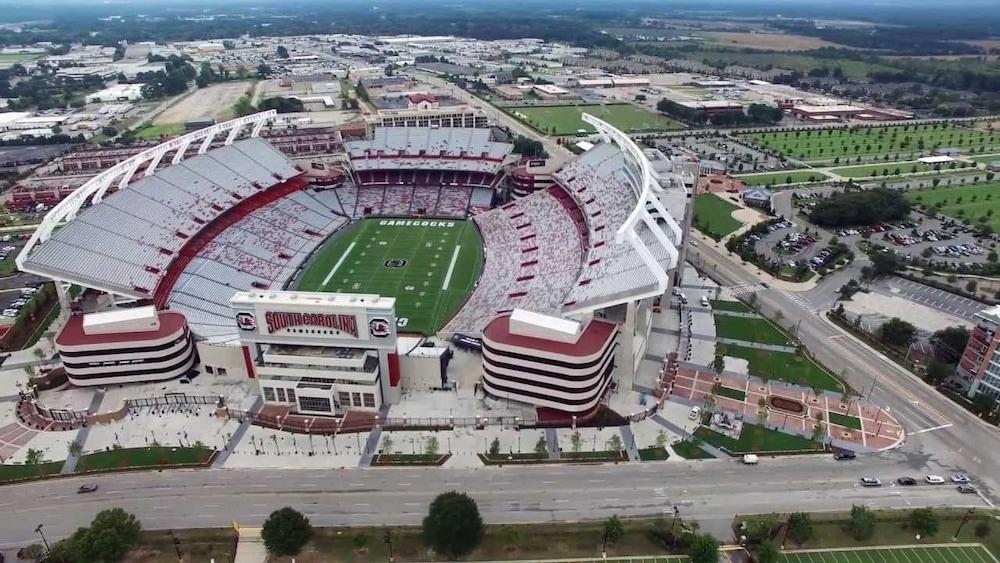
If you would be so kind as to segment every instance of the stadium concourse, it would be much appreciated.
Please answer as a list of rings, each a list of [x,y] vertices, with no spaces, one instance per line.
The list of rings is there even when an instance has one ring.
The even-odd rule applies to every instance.
[[[68,307],[70,284],[89,289],[76,299],[74,310],[92,312],[142,303],[184,314],[200,361],[185,379],[201,374],[251,378],[266,406],[285,413],[343,415],[352,410],[373,412],[411,392],[451,389],[582,415],[593,413],[614,386],[631,389],[635,372],[646,357],[652,312],[675,280],[685,222],[685,211],[698,169],[656,153],[657,168],[625,134],[588,115],[602,141],[552,174],[553,185],[513,200],[508,199],[512,144],[498,140],[490,129],[446,128],[377,128],[370,138],[344,142],[343,170],[312,175],[258,136],[274,112],[266,112],[209,127],[139,153],[98,175],[53,209],[18,258],[20,269],[54,279]],[[457,336],[479,348],[489,325],[491,366],[476,367],[477,377],[449,372],[445,339]],[[461,225],[470,217],[483,247],[474,236],[447,237],[406,230]],[[434,303],[432,320],[410,330],[404,312]],[[136,370],[114,369],[115,382],[149,380],[155,364]],[[442,297],[450,288],[456,314],[440,314]],[[129,361],[126,354],[96,355],[93,363]],[[410,244],[393,244],[386,232],[390,227],[404,229],[391,235]],[[558,355],[559,349],[576,358],[572,370]],[[369,229],[356,227],[369,219],[381,219]],[[210,150],[215,138],[225,136],[223,145]],[[596,373],[590,357],[602,358]]]

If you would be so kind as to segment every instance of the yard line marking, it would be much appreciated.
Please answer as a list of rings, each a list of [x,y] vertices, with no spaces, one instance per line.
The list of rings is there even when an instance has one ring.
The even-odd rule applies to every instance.
[[[447,290],[454,270],[461,247],[460,245],[456,245],[454,249],[452,258],[443,283],[442,290]]]
[[[353,249],[357,241],[352,241],[349,245],[346,250],[327,275],[324,279],[322,285],[325,287],[333,277],[335,273],[346,259]]]
[[[949,428],[954,425],[951,423],[941,425],[937,426],[923,429],[908,433],[911,435],[915,435],[937,430]]]

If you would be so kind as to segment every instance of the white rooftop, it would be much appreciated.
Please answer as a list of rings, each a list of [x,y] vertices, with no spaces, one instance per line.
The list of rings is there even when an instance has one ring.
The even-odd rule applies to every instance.
[[[575,321],[534,312],[519,308],[515,308],[510,315],[510,330],[511,334],[561,342],[573,343],[577,341],[582,331],[582,323]]]
[[[938,164],[951,162],[956,159],[946,155],[937,155],[933,156],[924,157],[920,158],[919,161],[926,164]]]
[[[118,309],[101,312],[97,312],[84,315],[83,324],[83,329],[86,334],[103,334],[127,332],[139,332],[157,330],[159,326],[159,320],[154,305],[148,305],[139,307]]]

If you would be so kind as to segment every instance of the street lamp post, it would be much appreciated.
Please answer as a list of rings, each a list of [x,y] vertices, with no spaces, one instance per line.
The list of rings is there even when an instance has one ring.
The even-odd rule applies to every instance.
[[[387,527],[384,533],[384,542],[387,546],[388,552],[389,562],[392,563],[394,562],[394,555],[391,540],[391,536]]]
[[[975,513],[974,509],[969,508],[963,517],[958,528],[953,536],[952,541],[956,541],[957,540],[962,529],[970,517]]]
[[[38,524],[35,530],[40,536],[42,540],[45,547],[46,553],[50,552],[50,547],[48,542],[42,531],[43,527],[43,524]]]
[[[171,539],[175,549],[177,555],[178,561],[183,561],[183,559],[180,548],[180,540],[174,534],[172,530],[168,530],[168,535]]]

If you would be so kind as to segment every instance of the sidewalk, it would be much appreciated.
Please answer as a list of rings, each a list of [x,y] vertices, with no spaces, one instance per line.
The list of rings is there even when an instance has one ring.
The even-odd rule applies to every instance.
[[[261,537],[261,528],[237,528],[238,536],[238,540],[234,563],[265,563],[268,558],[268,553]]]

